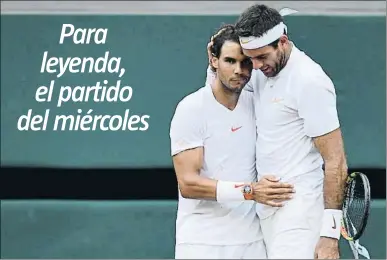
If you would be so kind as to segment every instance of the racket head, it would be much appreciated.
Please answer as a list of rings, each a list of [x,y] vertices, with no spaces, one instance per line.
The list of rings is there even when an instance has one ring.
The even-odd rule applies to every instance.
[[[343,203],[343,215],[341,233],[344,238],[349,241],[354,241],[360,238],[364,231],[367,224],[370,208],[371,195],[371,191],[369,181],[365,174],[358,172],[353,172],[348,176],[345,191],[345,195]]]

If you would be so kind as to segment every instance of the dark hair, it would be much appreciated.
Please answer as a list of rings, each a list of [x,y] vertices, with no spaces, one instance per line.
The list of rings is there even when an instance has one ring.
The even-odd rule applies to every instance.
[[[265,5],[256,4],[250,7],[242,13],[236,23],[235,28],[238,36],[243,37],[247,37],[252,36],[259,37],[275,26],[281,22],[283,22],[283,18],[277,10],[270,8]],[[279,40],[277,40],[270,44],[268,44],[276,48]],[[285,30],[283,34],[286,34]]]
[[[211,52],[215,57],[219,58],[221,54],[221,51],[222,47],[226,41],[231,41],[239,44],[239,38],[237,32],[236,34],[235,26],[230,24],[226,24],[221,26],[217,31],[224,30],[217,35],[215,36],[213,40],[213,44],[211,50]]]

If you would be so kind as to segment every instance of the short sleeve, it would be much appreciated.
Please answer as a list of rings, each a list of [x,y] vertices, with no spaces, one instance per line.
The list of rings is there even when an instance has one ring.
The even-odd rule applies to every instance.
[[[309,78],[307,82],[303,84],[299,93],[298,103],[299,107],[299,115],[304,121],[304,129],[307,135],[311,137],[317,137],[328,133],[340,127],[336,103],[336,95],[334,86],[331,80],[326,76],[317,76],[319,77]]]
[[[250,80],[245,86],[243,89],[244,90],[249,92],[253,92],[253,88],[252,84],[251,79]]]
[[[255,92],[257,89],[258,91],[258,86],[261,84],[262,80],[266,78],[263,73],[259,70],[253,70],[251,74],[251,78],[250,79],[246,85],[243,90],[250,92]]]
[[[173,156],[181,152],[186,150],[191,149],[198,147],[203,146],[204,143],[203,134],[202,116],[198,108],[199,105],[194,103],[186,98],[184,99],[178,104],[171,122],[170,131],[171,151],[171,155]]]

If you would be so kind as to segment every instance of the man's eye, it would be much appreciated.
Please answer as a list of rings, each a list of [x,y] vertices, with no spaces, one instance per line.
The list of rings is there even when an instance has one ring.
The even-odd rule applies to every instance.
[[[266,56],[258,56],[260,57],[250,58],[251,61],[256,60],[264,60],[268,57]]]

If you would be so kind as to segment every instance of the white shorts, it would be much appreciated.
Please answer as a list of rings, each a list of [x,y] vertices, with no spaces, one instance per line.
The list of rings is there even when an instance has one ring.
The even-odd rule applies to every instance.
[[[255,242],[247,244],[241,245],[234,245],[220,246],[210,245],[188,244],[180,244],[176,245],[175,252],[175,259],[267,259],[266,248],[263,239]]]
[[[323,193],[316,195],[317,194],[300,195],[296,194],[293,199],[288,202],[284,207],[278,209],[273,215],[261,220],[261,226],[267,250],[268,259],[314,259],[314,251],[320,236],[320,231],[322,224],[323,214],[324,208]]]

